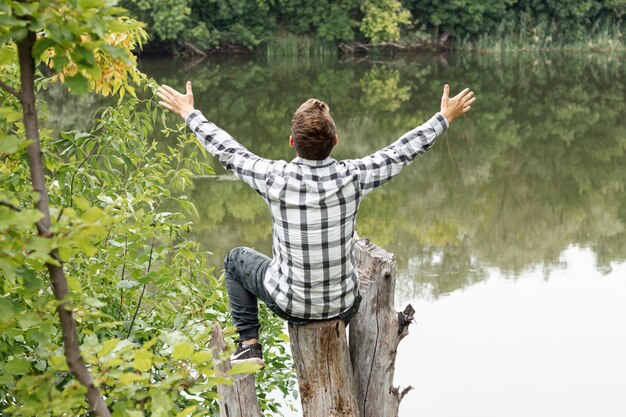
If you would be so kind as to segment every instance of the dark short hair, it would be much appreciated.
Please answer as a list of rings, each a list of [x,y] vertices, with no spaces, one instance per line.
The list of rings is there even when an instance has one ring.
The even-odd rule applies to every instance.
[[[291,134],[295,143],[295,148],[299,156],[305,159],[316,160],[323,160],[329,156],[334,146],[334,138],[336,134],[336,129],[327,104],[320,100],[312,98],[304,102],[296,111],[291,123]]]

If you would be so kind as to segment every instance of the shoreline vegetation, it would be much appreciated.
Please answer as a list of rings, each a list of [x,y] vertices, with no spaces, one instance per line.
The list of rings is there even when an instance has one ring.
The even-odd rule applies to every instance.
[[[185,42],[176,50],[153,49],[141,54],[153,56],[182,56],[193,59],[213,55],[264,55],[268,57],[287,56],[293,57],[300,56],[305,57],[312,56],[335,55],[351,57],[412,54],[417,53],[441,53],[451,51],[459,51],[483,53],[552,52],[602,52],[615,53],[626,52],[626,29],[617,24],[611,24],[593,30],[577,39],[565,41],[554,36],[556,29],[548,30],[542,26],[520,28],[517,32],[508,32],[500,28],[494,33],[482,35],[476,38],[453,39],[446,33],[433,37],[410,41],[401,40],[384,42],[349,41],[333,42],[321,41],[310,35],[280,34],[256,48],[249,48],[240,44],[226,44],[211,48],[202,48],[190,42]]]
[[[231,55],[302,56],[325,55],[356,56],[455,51],[498,52],[596,51],[613,53],[626,51],[626,0],[586,0],[573,3],[569,0],[520,0],[503,2],[499,0],[477,0],[470,2],[436,2],[432,0],[320,0],[313,2],[302,0],[254,0],[199,2],[193,0],[161,1],[151,6],[140,0],[121,0],[120,5],[126,8],[130,15],[144,22],[151,38],[141,53],[147,55],[174,55],[194,58],[222,54]]]
[[[193,59],[217,55],[264,55],[268,57],[302,57],[332,55],[345,57],[390,56],[408,54],[417,54],[440,53],[455,51],[482,53],[516,53],[585,52],[626,53],[626,40],[622,31],[610,32],[606,31],[588,36],[579,40],[567,42],[553,41],[550,35],[542,36],[535,35],[511,34],[486,35],[474,40],[449,41],[447,34],[428,41],[407,42],[403,41],[372,43],[356,41],[333,43],[319,41],[311,37],[299,37],[285,40],[277,39],[270,42],[257,49],[248,49],[241,45],[231,44],[204,50],[190,43],[185,43],[178,53],[158,52],[152,51],[146,54],[150,56],[181,56]]]

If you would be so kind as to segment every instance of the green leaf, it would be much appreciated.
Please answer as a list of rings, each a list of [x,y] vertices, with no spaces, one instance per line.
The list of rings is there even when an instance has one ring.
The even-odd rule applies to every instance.
[[[14,108],[8,107],[0,107],[0,117],[4,118],[9,123],[14,123],[22,118],[22,113]],[[17,141],[20,142],[17,149],[21,149],[26,147],[30,142],[25,138],[19,137],[21,138],[17,138]],[[10,138],[12,136],[7,136],[2,138],[2,142],[4,142],[6,138]]]
[[[253,373],[261,369],[260,365],[249,362],[241,362],[232,366],[228,373],[230,375],[244,374]]]
[[[3,365],[3,371],[4,371],[12,375],[23,375],[27,373],[31,367],[31,363],[24,359],[20,358],[16,358],[11,361]]]
[[[109,196],[102,194],[97,197],[98,199],[99,200],[107,204],[113,204],[114,202],[114,200]]]
[[[69,368],[67,364],[67,361],[65,356],[61,355],[55,355],[51,357],[50,358],[50,362],[53,367],[57,370],[59,371],[68,370]]]
[[[14,379],[12,375],[4,374],[5,375],[0,374],[0,386],[4,385],[5,386],[12,386],[14,383]]]
[[[39,60],[41,56],[48,48],[52,47],[57,44],[54,40],[47,38],[41,38],[36,41],[33,47],[32,51],[32,55],[35,60]]]
[[[43,283],[41,279],[37,276],[36,272],[26,267],[20,266],[15,271],[18,276],[22,277],[23,281],[24,288],[31,291],[35,291],[43,287]]]
[[[206,351],[198,351],[191,356],[190,361],[193,364],[200,364],[208,362],[212,360],[212,355],[210,352]]]
[[[7,322],[13,318],[19,310],[19,306],[6,297],[0,297],[0,322]]]
[[[19,325],[22,330],[27,330],[32,327],[38,325],[42,321],[40,317],[35,313],[31,311],[26,313],[20,317],[19,317],[18,321]]]
[[[188,358],[194,351],[194,348],[192,344],[188,342],[179,342],[174,348],[172,354],[173,359],[177,359],[180,360]]]
[[[125,385],[129,384],[133,382],[144,380],[145,378],[144,376],[131,372],[126,372],[121,375],[116,381],[124,385]]]
[[[15,42],[17,42],[22,40],[27,37],[28,31],[26,28],[22,27],[16,29],[12,29],[10,32],[10,39],[11,39]]]
[[[8,154],[12,154],[18,151],[27,147],[30,142],[26,139],[11,135],[2,137],[0,141],[0,153]],[[8,116],[10,115],[9,108],[4,107],[0,109],[0,116],[6,115]],[[9,121],[9,117],[5,117],[10,124],[12,122]]]
[[[82,291],[82,287],[80,282],[76,277],[69,275],[67,276],[66,276],[68,287],[72,290],[77,293],[81,293]]]
[[[75,76],[65,78],[65,83],[72,92],[76,94],[83,94],[87,92],[89,87],[88,80],[84,76],[80,74],[76,74]]]
[[[120,339],[116,338],[105,340],[101,348],[98,352],[97,357],[102,358],[108,355],[115,347],[119,343]]]
[[[97,207],[91,207],[85,211],[81,216],[82,219],[87,222],[92,223],[96,222],[106,216],[106,213],[101,209]]]
[[[89,49],[81,45],[76,45],[72,53],[72,57],[77,64],[90,68],[94,67],[96,65],[96,61],[93,52]]]
[[[153,391],[151,395],[152,397],[152,415],[155,417],[165,417],[170,416],[170,410],[172,409],[173,403],[169,396],[163,391],[159,390],[157,391]]]
[[[105,307],[107,304],[94,297],[86,297],[82,300],[84,300],[85,304],[90,306],[91,307],[98,308]]]
[[[188,417],[192,416],[195,411],[197,410],[198,406],[194,405],[192,406],[187,407],[176,414],[176,417]]]
[[[14,1],[10,3],[15,15],[20,16],[30,16],[33,12],[38,6],[38,4],[34,3],[28,4],[28,5],[18,1]]]
[[[16,62],[17,58],[17,55],[14,47],[5,46],[0,49],[0,65],[4,65],[9,63],[12,62]]]
[[[159,339],[158,336],[156,336],[150,340],[143,343],[143,349],[149,349],[156,344],[156,343]]]
[[[53,240],[49,238],[41,237],[34,237],[27,243],[26,247],[31,250],[46,253],[50,253],[54,249],[55,245]]]
[[[117,283],[117,288],[127,289],[135,287],[141,285],[137,282],[132,280],[122,280]]]
[[[103,0],[79,0],[78,4],[80,8],[84,9],[95,8],[100,8],[105,5],[105,1]]]
[[[10,32],[14,32],[14,28],[17,27],[22,28],[28,25],[28,21],[26,20],[19,19],[13,16],[7,15],[0,15],[0,27],[4,26],[9,28]]]
[[[151,369],[152,363],[153,354],[148,351],[143,349],[135,350],[134,357],[133,366],[136,370],[141,371],[147,371]]]
[[[7,227],[13,226],[17,226],[21,228],[26,229],[30,228],[38,221],[43,217],[42,213],[35,209],[29,209],[18,212],[11,211],[9,208],[0,207],[0,213],[4,212],[2,216],[0,216],[0,229]]]

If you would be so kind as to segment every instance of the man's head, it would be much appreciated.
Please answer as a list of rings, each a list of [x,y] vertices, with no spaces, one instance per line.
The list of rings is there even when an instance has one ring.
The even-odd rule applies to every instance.
[[[323,160],[329,156],[334,146],[337,142],[336,129],[327,104],[320,100],[312,98],[303,103],[296,111],[291,123],[291,133],[290,144],[295,147],[297,154],[304,159],[317,160]]]

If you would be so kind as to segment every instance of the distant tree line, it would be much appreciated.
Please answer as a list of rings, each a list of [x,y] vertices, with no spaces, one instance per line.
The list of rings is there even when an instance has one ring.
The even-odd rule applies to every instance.
[[[502,33],[518,31],[520,27],[543,26],[562,41],[579,40],[599,25],[618,24],[622,29],[626,10],[626,0],[453,0],[444,2],[432,0],[167,0],[121,0],[120,4],[137,18],[147,23],[151,39],[148,50],[173,51],[186,41],[203,50],[236,47],[252,50],[283,36],[304,36],[326,42],[358,41],[374,43],[402,41],[408,43],[438,38],[445,33],[453,40],[470,40],[486,33]]]

